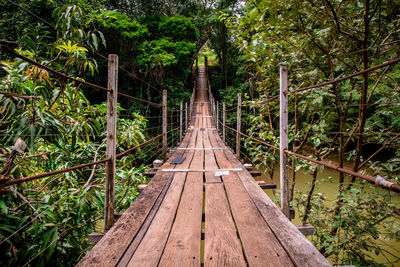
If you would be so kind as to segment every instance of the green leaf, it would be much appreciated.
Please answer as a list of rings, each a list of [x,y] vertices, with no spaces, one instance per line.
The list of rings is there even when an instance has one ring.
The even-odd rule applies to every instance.
[[[0,207],[2,211],[3,214],[6,215],[8,214],[8,209],[6,203],[4,201],[0,200]]]

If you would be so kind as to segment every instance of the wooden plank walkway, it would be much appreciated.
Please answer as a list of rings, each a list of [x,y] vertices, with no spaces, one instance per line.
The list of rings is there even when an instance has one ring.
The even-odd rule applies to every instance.
[[[284,215],[257,184],[249,173],[225,145],[218,134],[212,120],[207,90],[207,80],[204,69],[200,67],[199,72],[194,106],[189,130],[177,150],[155,175],[144,190],[131,206],[87,255],[78,264],[78,266],[260,266],[330,266],[330,264]],[[184,163],[176,165],[171,164],[171,160],[177,156],[184,156]],[[217,171],[223,169],[231,170],[225,175],[216,175]]]

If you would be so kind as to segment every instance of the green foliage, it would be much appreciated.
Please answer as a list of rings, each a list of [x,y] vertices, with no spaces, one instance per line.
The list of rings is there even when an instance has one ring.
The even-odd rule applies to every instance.
[[[0,110],[2,115],[0,123],[1,165],[5,164],[13,144],[19,136],[28,144],[29,151],[18,156],[9,175],[12,178],[19,178],[46,172],[62,169],[105,158],[106,114],[105,104],[93,106],[81,91],[74,83],[53,77],[43,70],[18,59],[14,61],[2,62],[2,68],[5,74],[0,81],[0,89],[13,95],[0,94]],[[91,246],[87,241],[87,235],[101,226],[102,213],[104,206],[104,166],[100,165],[37,180],[10,188],[14,192],[0,197],[0,236],[2,240],[0,262],[3,266],[17,266],[29,263],[36,266],[61,265],[70,265],[76,263]],[[135,159],[141,152],[139,150],[122,158],[117,165],[116,197],[117,203],[116,209],[121,212],[127,208],[137,195],[137,185],[148,181],[142,174],[146,167],[136,165]],[[133,119],[122,119],[117,122],[118,135],[117,142],[120,149],[125,150],[146,140],[143,133],[148,121],[138,114],[131,114]],[[59,42],[58,48],[60,56],[48,63],[50,67],[57,68],[62,66],[68,69],[79,68],[85,73],[85,65],[89,60],[86,55],[87,49],[71,42]],[[29,57],[35,56],[32,52],[19,50],[19,52]],[[120,112],[124,109],[118,108]]]
[[[175,40],[187,40],[194,41],[199,38],[199,31],[191,21],[190,18],[175,16],[170,17],[162,17],[160,23],[158,27],[159,32],[166,36],[171,37]]]
[[[308,222],[313,225],[316,229],[315,235],[312,236],[312,241],[320,251],[324,251],[324,255],[330,259],[330,261],[336,264],[344,264],[362,266],[379,265],[373,257],[385,253],[392,253],[386,245],[382,246],[390,235],[392,240],[399,240],[398,232],[399,222],[395,217],[398,216],[395,208],[391,194],[380,189],[371,190],[369,184],[360,184],[344,192],[341,198],[341,211],[340,215],[332,216],[337,200],[331,203],[321,194],[315,194],[312,198],[312,204]],[[307,194],[299,192],[299,196],[296,200],[301,216],[304,214],[304,207]],[[338,235],[332,235],[332,231],[338,231]]]
[[[242,83],[249,83],[245,104],[263,102],[252,110],[245,109],[242,123],[249,126],[244,128],[252,136],[279,146],[279,100],[265,101],[279,93],[279,65],[289,66],[289,90],[293,90],[344,76],[398,57],[397,41],[400,37],[396,31],[400,22],[394,16],[395,1],[365,1],[354,4],[337,1],[307,2],[294,0],[282,2],[276,1],[248,1],[245,8],[245,14],[237,15],[225,11],[221,18],[227,27],[229,38],[240,51],[236,58],[241,61],[247,75],[242,76]],[[379,174],[396,183],[399,179],[399,144],[395,133],[400,129],[397,122],[400,115],[397,105],[400,95],[398,90],[400,66],[396,64],[386,69],[382,69],[368,75],[356,77],[333,85],[289,95],[289,148],[311,157],[334,161],[338,164],[351,164],[356,171]],[[326,203],[318,203],[319,193],[314,193],[312,197],[313,210],[309,217],[310,222],[317,228],[317,238],[313,240],[315,245],[336,264],[374,265],[378,263],[367,254],[372,250],[391,257],[381,243],[383,238],[375,233],[386,230],[393,234],[397,230],[385,227],[385,220],[399,222],[385,195],[367,193],[351,184],[345,179],[337,188],[347,188],[330,209]],[[252,158],[272,176],[278,160],[277,152],[246,139],[245,146]],[[293,164],[296,170],[302,168],[312,172],[316,166],[297,158]],[[215,37],[212,43],[214,49],[222,54],[224,42]],[[355,221],[356,225],[338,221],[339,216]],[[239,85],[227,89],[225,93],[233,95]],[[307,195],[297,200],[299,206],[304,206]],[[352,239],[352,244],[341,243],[343,237]],[[364,46],[369,48],[364,55],[360,49]],[[368,104],[359,106],[364,96]],[[382,153],[372,154],[379,148],[383,149]],[[367,11],[369,20],[365,21],[364,16]],[[365,125],[359,126],[364,117]],[[366,165],[359,169],[360,162]],[[367,228],[368,232],[362,231],[363,226]],[[365,23],[369,24],[365,33]],[[392,259],[399,260],[396,254]],[[380,221],[387,214],[387,219]]]
[[[105,28],[112,29],[116,30],[120,32],[122,37],[129,39],[133,39],[147,37],[148,33],[146,26],[142,25],[138,22],[129,18],[126,14],[122,14],[116,11],[107,11],[101,10],[101,17],[97,19]]]
[[[187,42],[181,41],[177,42],[173,42],[171,38],[165,36],[165,38],[143,43],[138,47],[139,53],[137,58],[139,65],[146,66],[153,68],[157,66],[170,66],[177,65],[179,61],[183,60],[195,51],[195,44]]]
[[[105,38],[102,32],[98,30],[94,27],[93,22],[95,19],[95,11],[90,7],[74,4],[70,4],[56,8],[53,12],[53,16],[58,18],[57,23],[57,28],[61,34],[60,38],[69,40],[84,41],[86,45],[92,49],[97,50],[99,49],[99,43],[105,46],[106,42]]]

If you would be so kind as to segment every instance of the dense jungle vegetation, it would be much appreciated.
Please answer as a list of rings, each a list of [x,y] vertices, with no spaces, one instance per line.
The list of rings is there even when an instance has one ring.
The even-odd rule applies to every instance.
[[[0,39],[18,42],[17,52],[40,63],[78,78],[103,86],[107,85],[107,54],[119,55],[119,91],[160,104],[162,89],[168,89],[169,108],[176,109],[181,101],[188,102],[192,87],[192,67],[199,53],[210,58],[211,84],[215,97],[229,108],[236,106],[236,94],[242,92],[244,100],[242,129],[249,135],[279,146],[279,100],[266,101],[279,92],[279,65],[286,65],[289,69],[289,90],[295,89],[338,78],[375,66],[400,56],[400,2],[392,0],[345,1],[341,0],[306,1],[292,0],[283,1],[269,0],[249,1],[227,0],[138,0],[122,1],[44,0],[22,1],[1,0]],[[0,173],[13,179],[65,168],[105,158],[106,114],[105,92],[59,77],[1,51],[0,88]],[[400,183],[399,137],[400,133],[400,64],[395,64],[339,83],[289,95],[289,138],[291,150],[321,160],[330,161],[358,172],[380,175],[394,183]],[[75,265],[92,246],[87,239],[89,233],[102,230],[102,218],[104,206],[104,165],[98,165],[9,187],[10,191],[0,196],[0,264],[6,266],[35,265]],[[386,240],[399,241],[399,195],[341,174],[337,186],[338,193],[335,201],[327,200],[315,187],[324,180],[318,178],[323,169],[305,161],[291,158],[291,205],[298,207],[303,224],[312,224],[317,230],[310,240],[334,265],[399,265],[400,246],[389,249]],[[160,109],[121,96],[118,101],[117,150],[122,152],[160,133]],[[118,212],[126,210],[138,194],[137,185],[148,182],[143,174],[157,154],[158,144],[152,144],[117,160],[116,208]],[[244,137],[242,141],[244,155],[272,178],[279,161],[279,153]],[[296,192],[296,172],[302,170],[313,176],[307,192]],[[19,137],[28,145],[23,153],[13,154],[13,145]],[[235,112],[228,113],[228,125],[235,125]],[[383,255],[386,261],[379,260],[373,255]]]

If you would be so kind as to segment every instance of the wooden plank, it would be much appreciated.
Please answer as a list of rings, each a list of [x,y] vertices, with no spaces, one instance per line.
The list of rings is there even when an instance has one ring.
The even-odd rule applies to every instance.
[[[268,184],[264,181],[256,181],[257,184],[263,189],[275,189],[277,188],[276,184]],[[249,173],[251,174],[250,171]]]
[[[150,212],[156,209],[156,202],[162,192],[168,184],[168,180],[171,176],[166,173],[158,172],[147,185],[146,189],[143,191],[130,207],[126,210],[118,221],[114,225],[87,255],[79,262],[77,266],[115,266],[119,262],[125,251],[129,246],[150,214]],[[189,130],[180,147],[188,146],[191,139],[196,139],[196,132]],[[163,165],[163,167],[170,167],[170,160]],[[182,152],[178,151],[177,154],[183,153],[183,149]]]
[[[174,184],[170,188],[155,217],[151,224],[143,239],[139,240],[140,244],[138,244],[134,247],[131,250],[127,255],[126,260],[120,262],[119,266],[126,266],[129,260],[129,266],[155,266],[159,261],[169,234],[176,211],[183,186],[186,177],[186,173],[180,173],[175,176]],[[184,153],[185,161],[179,166],[186,168],[190,166],[194,153],[193,151],[188,151]],[[191,133],[190,141],[185,138],[184,145],[188,146],[192,146],[196,143],[197,129]],[[176,179],[180,182],[175,182]]]
[[[179,201],[185,180],[186,176],[185,172],[176,174],[162,203],[147,232],[129,262],[127,266],[131,267],[138,266],[156,266],[159,261],[169,234]]]
[[[159,266],[171,266],[176,265],[178,261],[180,266],[200,266],[200,250],[202,210],[203,194],[203,180],[202,173],[189,173],[187,178],[174,224],[167,243],[162,257]]]
[[[89,234],[88,237],[88,242],[93,243],[95,243],[99,242],[104,235],[104,233],[92,232],[94,233]]]
[[[158,197],[154,205],[149,214],[140,228],[137,234],[133,240],[129,245],[126,250],[124,254],[118,263],[117,267],[125,267],[128,263],[133,254],[136,250],[145,235],[153,220],[169,188],[171,183],[172,183],[174,175],[170,175],[167,182],[162,191]]]
[[[129,245],[139,230],[156,201],[171,174],[159,172],[155,175],[146,188],[139,196],[130,207],[126,210],[122,216],[105,235],[93,248],[76,266],[115,266],[118,262]]]
[[[201,254],[200,243],[201,237],[202,211],[203,197],[203,173],[197,172],[189,172],[187,175],[186,181],[176,216],[175,221],[163,253],[159,266],[169,266],[176,265],[178,258],[180,266],[200,266]],[[204,162],[204,150],[195,150],[193,159],[190,165],[190,168],[203,168]],[[196,119],[195,128],[198,132],[196,143],[196,147],[203,147],[203,131],[199,131],[198,128],[202,126],[202,122],[197,115]]]
[[[165,196],[168,188],[164,188],[156,202],[156,203],[138,232],[134,239],[128,247],[125,253],[119,262],[117,266],[126,266],[130,262],[132,257],[135,253],[138,247],[141,243],[153,221]],[[196,139],[197,132],[192,131],[184,140],[180,146],[188,146],[193,145]],[[185,167],[189,166],[193,156],[193,153],[185,153],[186,156],[184,162],[181,164]],[[163,166],[173,168],[177,166],[171,162],[174,157],[171,157]],[[173,155],[178,156],[183,156],[185,152],[177,152]],[[172,180],[168,182],[172,183]]]
[[[231,209],[238,231],[239,236],[241,240],[248,264],[251,266],[294,266],[289,256],[279,242],[261,215],[246,191],[236,173],[231,173],[228,175],[222,176],[223,182],[225,186]],[[222,168],[231,168],[232,165],[225,156],[217,159],[218,165]]]
[[[238,239],[234,223],[228,205],[223,185],[221,183],[205,184],[205,227],[204,256],[204,266],[246,266],[246,264],[240,243]]]
[[[205,150],[205,170],[210,169],[214,170],[218,168],[214,154],[214,150]],[[215,172],[205,172],[205,177],[206,183],[211,183],[222,182],[220,176],[215,176]],[[208,131],[209,132],[205,132],[203,141],[204,143],[204,148],[211,148],[212,146],[210,142],[209,135],[212,134]]]
[[[307,225],[303,225],[297,226],[297,228],[304,236],[313,235],[314,235],[315,229],[312,225],[308,224]]]
[[[237,173],[243,185],[246,189],[250,197],[269,226],[282,245],[288,253],[294,263],[298,266],[331,266],[327,260],[301,233],[289,220],[257,184],[252,177],[247,171]],[[238,167],[243,166],[229,150],[225,150],[225,153],[228,159],[232,163],[234,167]]]

